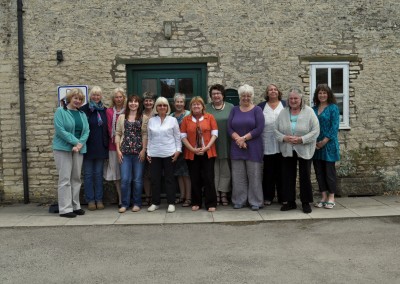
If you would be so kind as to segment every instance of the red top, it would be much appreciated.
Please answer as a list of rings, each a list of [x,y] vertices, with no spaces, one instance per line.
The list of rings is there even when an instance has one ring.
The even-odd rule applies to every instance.
[[[116,151],[115,138],[116,137],[112,137],[112,129],[113,111],[114,113],[113,108],[107,108],[106,111],[107,122],[107,126],[109,137],[108,151]],[[118,120],[119,114],[117,114],[116,117],[116,121]],[[116,128],[116,125],[115,126]],[[115,136],[115,133],[114,134]]]
[[[208,113],[205,113],[202,120],[199,122],[202,132],[205,146],[207,146],[212,136],[211,131],[218,130],[218,127],[214,116]],[[182,122],[180,128],[181,133],[187,133],[187,138],[192,147],[195,147],[196,143],[196,122],[192,121],[193,115],[189,115],[184,117]],[[217,157],[215,142],[207,152],[208,158]],[[194,160],[194,153],[186,148],[184,150],[184,158],[190,160]]]

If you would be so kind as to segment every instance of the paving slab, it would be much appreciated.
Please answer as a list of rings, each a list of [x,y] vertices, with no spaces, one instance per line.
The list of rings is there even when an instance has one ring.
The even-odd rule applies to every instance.
[[[11,227],[15,226],[19,223],[23,221],[25,219],[29,217],[29,215],[24,215],[20,214],[20,215],[4,214],[4,212],[2,213],[0,213],[0,227]]]
[[[110,214],[109,216],[99,216],[101,215],[93,216],[94,215],[89,216],[85,215],[81,216],[77,216],[76,218],[72,218],[64,225],[71,226],[79,226],[88,225],[86,226],[95,225],[111,225],[115,223],[118,219],[119,215]]]
[[[42,215],[31,215],[26,218],[25,218],[13,226],[19,227],[22,226],[26,227],[45,226],[59,226],[66,225],[66,223],[70,220],[69,218],[65,218],[59,217],[60,216],[53,214],[55,215],[40,216]]]
[[[313,219],[322,219],[341,218],[352,218],[359,217],[361,216],[355,213],[355,212],[348,209],[335,206],[335,207],[331,209],[319,208],[313,208],[313,212],[308,215]]]
[[[284,212],[279,210],[260,210],[259,213],[262,218],[264,221],[281,220],[294,220],[311,219],[311,215],[303,213],[301,210],[297,209],[293,210],[285,211]]]
[[[361,217],[367,217],[386,216],[394,216],[399,215],[400,211],[395,209],[388,206],[368,206],[366,207],[357,207],[349,208],[349,209],[357,214]]]
[[[335,203],[343,206],[347,208],[357,207],[376,206],[384,206],[385,204],[371,197],[347,197],[343,198],[336,198]]]
[[[241,208],[243,209],[225,210],[218,210],[212,213],[214,218],[214,222],[247,222],[262,221],[261,214],[260,216],[259,211],[250,211],[252,210],[245,208]]]
[[[177,211],[173,213],[166,213],[165,218],[165,223],[169,224],[176,223],[211,223],[214,221],[213,217],[213,213],[208,212],[204,210],[200,210],[195,212],[189,211]]]
[[[158,210],[154,212],[146,212],[148,211],[143,209],[139,212],[135,212],[127,211],[126,213],[120,214],[119,218],[116,220],[114,224],[163,224],[165,221],[165,212],[163,209],[162,211]]]

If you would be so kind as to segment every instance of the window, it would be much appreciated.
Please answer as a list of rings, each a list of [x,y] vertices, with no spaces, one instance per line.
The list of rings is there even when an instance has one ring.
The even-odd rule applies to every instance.
[[[312,106],[313,95],[317,85],[320,84],[325,83],[329,85],[335,95],[340,112],[340,129],[350,129],[349,118],[349,62],[317,62],[315,63],[311,62],[310,77],[310,101]]]

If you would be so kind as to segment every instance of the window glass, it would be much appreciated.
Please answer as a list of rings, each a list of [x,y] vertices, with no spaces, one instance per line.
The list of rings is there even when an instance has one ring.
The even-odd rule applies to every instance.
[[[338,108],[339,108],[340,116],[340,122],[343,122],[343,96],[341,96],[335,95],[336,100]]]
[[[178,79],[179,93],[181,93],[185,94],[187,99],[192,97],[193,95],[193,82],[192,78],[181,78],[183,79]]]
[[[146,92],[151,92],[155,94],[157,93],[157,79],[143,79],[142,82],[142,89],[143,93]],[[142,94],[137,94],[140,95]]]
[[[172,99],[175,93],[176,86],[175,79],[160,79],[161,87],[161,96],[163,97]]]
[[[328,82],[328,69],[326,68],[320,68],[316,69],[316,85],[321,84],[327,84]]]
[[[333,93],[343,93],[343,68],[332,68],[331,71],[331,86]]]

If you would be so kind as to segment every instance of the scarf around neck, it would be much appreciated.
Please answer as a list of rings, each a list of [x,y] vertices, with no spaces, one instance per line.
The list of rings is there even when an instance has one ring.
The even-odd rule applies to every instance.
[[[100,113],[98,111],[100,110],[104,110],[104,106],[102,102],[100,101],[97,103],[90,101],[89,104],[89,108],[91,112],[97,111],[97,117],[98,126],[101,126],[103,123]]]

